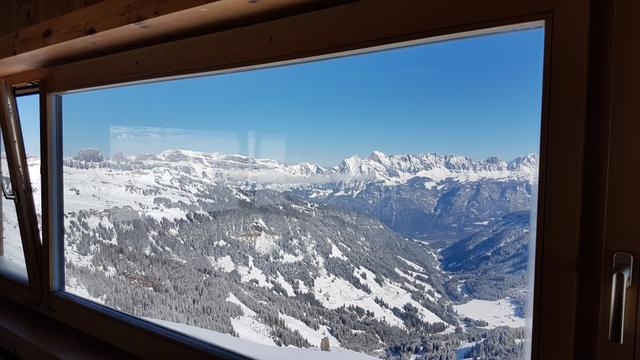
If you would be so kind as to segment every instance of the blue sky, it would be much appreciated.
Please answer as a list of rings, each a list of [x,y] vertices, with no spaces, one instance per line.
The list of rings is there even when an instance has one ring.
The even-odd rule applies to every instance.
[[[63,119],[64,154],[70,155],[85,147],[98,147],[108,154],[117,151],[132,154],[178,148],[205,151],[232,152],[259,157],[270,157],[289,163],[308,161],[330,166],[353,154],[366,157],[373,149],[389,153],[427,153],[459,154],[481,159],[496,155],[508,160],[522,154],[538,152],[541,104],[543,47],[543,29],[534,29],[409,47],[374,53],[258,70],[66,94],[63,99]],[[20,108],[28,151],[37,149],[37,134],[28,124],[37,124],[37,102],[22,97]]]
[[[39,99],[37,95],[31,95],[29,96],[21,96],[16,99],[19,112],[25,145],[28,154],[35,155],[39,155],[40,143],[40,134],[39,130],[40,126],[39,111]]]

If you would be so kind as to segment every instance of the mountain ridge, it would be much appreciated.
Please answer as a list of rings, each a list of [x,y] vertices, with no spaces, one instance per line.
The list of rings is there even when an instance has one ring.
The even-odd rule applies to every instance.
[[[431,241],[444,241],[444,245],[466,237],[478,230],[481,223],[495,219],[514,211],[529,209],[537,183],[537,156],[523,155],[509,162],[493,157],[481,162],[466,157],[453,155],[388,155],[374,150],[367,159],[351,156],[332,168],[325,168],[309,163],[286,165],[270,159],[254,159],[245,156],[198,152],[187,150],[169,150],[156,154],[146,154],[130,158],[117,153],[109,160],[94,149],[87,149],[63,160],[69,174],[89,168],[104,169],[95,173],[106,183],[118,187],[129,186],[145,191],[168,191],[176,196],[181,192],[193,204],[193,191],[180,190],[197,187],[203,192],[211,184],[223,185],[216,192],[225,187],[242,201],[255,190],[268,189],[289,193],[312,202],[323,203],[361,213],[378,219],[391,228],[407,237]],[[128,182],[130,171],[149,179],[142,185]],[[82,187],[82,179],[72,176],[69,181],[80,183],[74,189]],[[90,199],[85,199],[91,203],[102,196],[98,192]],[[71,194],[72,204],[77,195],[79,201],[87,196]],[[121,200],[128,204],[130,196]]]
[[[272,159],[252,158],[244,155],[202,152],[189,150],[175,149],[153,154],[142,154],[134,156],[127,156],[117,153],[109,159],[102,157],[88,156],[81,152],[72,157],[65,158],[91,163],[108,162],[152,165],[161,163],[176,164],[200,164],[204,169],[213,168],[224,170],[265,171],[275,171],[288,176],[300,178],[314,176],[320,177],[311,182],[337,182],[341,181],[352,182],[360,180],[375,180],[390,184],[402,184],[414,177],[429,178],[436,182],[452,178],[458,181],[471,181],[488,178],[495,179],[523,179],[535,182],[537,178],[538,158],[533,154],[522,155],[508,162],[497,157],[491,157],[481,162],[468,157],[456,155],[441,155],[433,153],[419,154],[400,154],[388,155],[376,150],[372,151],[367,158],[361,158],[356,154],[344,159],[334,166],[326,168],[314,163],[304,162],[288,165]]]

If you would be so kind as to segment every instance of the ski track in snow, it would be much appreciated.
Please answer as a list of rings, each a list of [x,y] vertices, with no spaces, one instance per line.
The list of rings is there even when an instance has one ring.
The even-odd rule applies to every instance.
[[[105,304],[105,296],[98,298],[90,295],[87,289],[84,285],[79,283],[76,278],[69,276],[65,276],[65,291],[75,295],[100,304]]]

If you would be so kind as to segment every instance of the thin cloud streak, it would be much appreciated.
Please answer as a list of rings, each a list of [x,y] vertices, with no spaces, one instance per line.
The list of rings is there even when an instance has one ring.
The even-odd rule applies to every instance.
[[[423,69],[403,69],[383,71],[367,72],[360,72],[348,73],[344,76],[360,76],[383,75],[406,74],[436,72],[441,70],[437,68],[425,68]]]

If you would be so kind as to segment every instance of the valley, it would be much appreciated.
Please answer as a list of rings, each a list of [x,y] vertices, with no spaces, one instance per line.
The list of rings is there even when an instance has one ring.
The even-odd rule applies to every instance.
[[[308,163],[288,165],[267,159],[180,150],[134,156],[116,154],[109,158],[90,148],[63,160],[66,291],[133,315],[253,356],[252,346],[278,348],[273,358],[298,358],[303,350],[319,358],[453,359],[498,351],[500,359],[518,359],[526,349],[525,318],[530,238],[535,231],[530,220],[537,185],[537,157],[529,154],[508,162],[495,158],[479,161],[456,155],[387,155],[374,150],[367,158],[353,156],[330,168]],[[330,352],[319,351],[324,338],[330,345]],[[37,167],[38,159],[30,158],[30,164]]]

